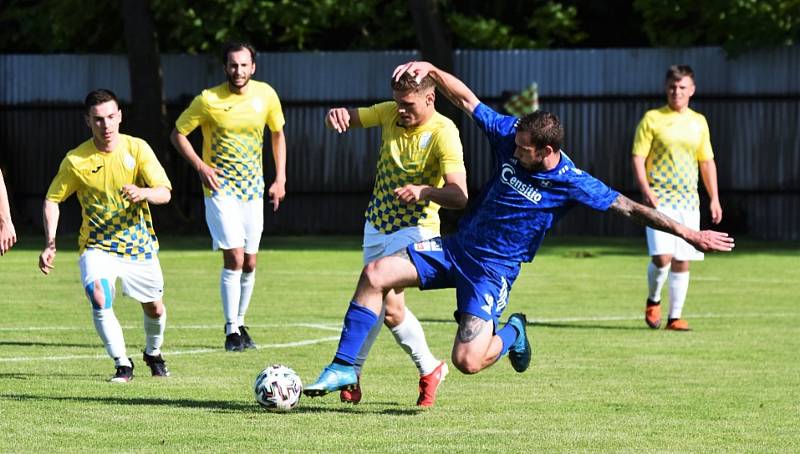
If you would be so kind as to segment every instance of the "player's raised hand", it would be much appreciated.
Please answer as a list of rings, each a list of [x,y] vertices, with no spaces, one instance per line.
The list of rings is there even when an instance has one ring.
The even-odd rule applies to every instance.
[[[393,80],[398,81],[403,74],[407,72],[413,76],[418,84],[431,70],[435,69],[433,65],[427,62],[421,61],[412,61],[398,66],[393,70],[392,76]]]
[[[350,126],[350,115],[347,108],[334,108],[329,111],[325,119],[327,127],[341,133],[345,132]]]
[[[220,176],[223,174],[222,170],[210,166],[202,162],[197,170],[199,176],[202,184],[210,189],[215,192],[220,190],[220,184],[216,176]]]
[[[280,202],[285,198],[286,191],[285,190],[285,182],[274,181],[269,189],[268,194],[270,198],[270,202],[273,206],[273,212],[276,212],[278,210]]]
[[[422,186],[409,184],[402,187],[394,189],[394,193],[396,198],[405,204],[412,204],[416,203],[422,199],[422,193],[425,186]]]
[[[48,275],[51,269],[55,269],[54,265],[53,265],[56,253],[56,250],[54,246],[46,246],[41,253],[39,257],[39,269],[43,274]]]
[[[698,250],[702,252],[710,252],[714,251],[729,252],[735,247],[734,239],[727,234],[727,233],[710,230],[696,231],[687,241],[691,244]]]

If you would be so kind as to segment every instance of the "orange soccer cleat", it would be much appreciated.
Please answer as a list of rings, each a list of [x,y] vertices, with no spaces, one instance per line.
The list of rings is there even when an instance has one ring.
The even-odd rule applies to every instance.
[[[665,329],[667,330],[680,331],[691,331],[687,321],[683,319],[670,319]]]
[[[431,407],[434,405],[438,388],[448,373],[448,365],[443,361],[430,373],[419,378],[419,395],[417,405],[423,407]]]
[[[660,302],[654,302],[648,299],[646,303],[645,320],[648,326],[653,329],[658,329],[661,324],[661,307]]]

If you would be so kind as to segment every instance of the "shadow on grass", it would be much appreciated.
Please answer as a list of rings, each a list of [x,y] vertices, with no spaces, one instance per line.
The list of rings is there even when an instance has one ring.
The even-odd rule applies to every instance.
[[[54,347],[52,346],[61,347],[88,348],[96,348],[99,346],[96,344],[75,344],[71,343],[51,342],[43,342],[21,341],[0,341],[0,346],[9,346],[32,347],[42,346],[49,347]]]
[[[613,330],[639,330],[650,329],[643,327],[600,324],[575,323],[551,322],[540,322],[533,320],[527,322],[526,326],[531,327],[559,328],[572,329],[590,329]],[[420,318],[418,321],[431,324],[455,324],[455,319],[440,319]],[[505,323],[502,320],[501,325]]]
[[[174,408],[181,408],[202,409],[226,413],[269,413],[256,403],[247,403],[217,400],[121,397],[58,396],[22,394],[0,394],[0,400],[76,402],[85,403],[90,402],[113,405],[148,406],[164,406]],[[308,398],[304,398],[301,402],[299,407],[293,410],[292,413],[327,413],[360,414],[368,413],[405,416],[418,414],[426,410],[417,407],[409,408],[380,408],[372,409],[367,406],[362,405],[357,408],[350,406],[331,407],[309,404]],[[395,403],[382,403],[379,405],[399,405]]]

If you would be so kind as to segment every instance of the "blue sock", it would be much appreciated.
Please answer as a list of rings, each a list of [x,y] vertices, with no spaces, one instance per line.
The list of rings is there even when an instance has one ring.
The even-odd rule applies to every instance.
[[[498,354],[498,359],[507,353],[512,344],[514,343],[519,335],[519,333],[516,328],[512,325],[507,323],[502,329],[497,332],[497,335],[501,338],[502,342],[502,349],[499,355]]]
[[[352,300],[345,315],[339,345],[335,356],[334,361],[340,364],[353,365],[362,346],[367,337],[370,330],[378,320],[378,316],[369,309],[354,303],[356,302]]]

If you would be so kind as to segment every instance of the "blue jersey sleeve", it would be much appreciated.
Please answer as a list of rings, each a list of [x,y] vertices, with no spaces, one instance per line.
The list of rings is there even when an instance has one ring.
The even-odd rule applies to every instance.
[[[570,180],[570,184],[569,195],[570,199],[599,211],[606,211],[619,196],[619,192],[609,187],[603,182],[589,174],[573,167],[570,172],[573,172],[573,176]]]
[[[516,125],[517,121],[516,117],[503,115],[495,111],[483,103],[479,103],[474,110],[472,114],[473,118],[480,129],[482,130],[489,140],[491,148],[496,154],[500,154],[507,153],[510,145],[513,141],[516,133]],[[510,152],[513,153],[513,147]]]

